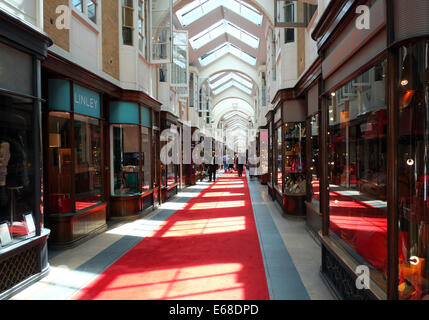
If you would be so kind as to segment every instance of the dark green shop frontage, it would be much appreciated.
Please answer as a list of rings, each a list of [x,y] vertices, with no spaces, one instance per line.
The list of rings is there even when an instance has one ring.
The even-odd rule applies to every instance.
[[[108,228],[109,221],[137,219],[151,212],[160,202],[159,160],[158,151],[160,104],[142,92],[124,90],[58,56],[50,52],[43,66],[43,93],[46,98],[43,105],[44,179],[47,183],[44,192],[44,204],[47,226],[51,231],[48,244],[52,248],[66,248],[79,245]]]
[[[49,230],[45,228],[44,214],[41,199],[42,178],[41,143],[40,138],[41,98],[40,89],[41,85],[40,74],[42,61],[46,59],[48,46],[52,45],[52,41],[45,35],[31,28],[17,19],[0,10],[0,169],[0,300],[7,298],[43,277],[49,270],[47,251],[47,240],[49,236]]]

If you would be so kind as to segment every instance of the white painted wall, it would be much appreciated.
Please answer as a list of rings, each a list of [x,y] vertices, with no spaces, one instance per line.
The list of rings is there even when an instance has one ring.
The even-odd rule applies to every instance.
[[[99,70],[101,69],[101,45],[102,47],[101,38],[101,30],[100,26],[93,23],[85,16],[74,9],[71,9],[78,14],[98,32],[98,34],[91,29],[74,16],[72,15],[70,34],[70,54],[78,61],[80,66],[92,70],[94,69]]]
[[[43,0],[0,0],[0,9],[1,9],[9,13],[30,24],[37,29],[42,30],[43,28]]]

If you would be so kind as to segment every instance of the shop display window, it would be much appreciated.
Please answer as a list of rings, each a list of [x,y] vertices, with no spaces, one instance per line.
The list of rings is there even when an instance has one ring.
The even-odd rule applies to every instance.
[[[21,99],[5,95],[0,95],[0,249],[32,237],[36,235],[36,230],[33,210],[35,201],[34,196],[34,170],[33,161],[34,157],[33,130],[33,101]]]
[[[142,145],[141,149],[142,155],[142,192],[147,192],[153,188],[152,177],[151,153],[151,137],[150,130],[145,127],[141,127],[141,137]]]
[[[306,182],[305,159],[305,151],[306,129],[304,123],[286,123],[284,126],[284,148],[285,166],[284,193],[287,195],[306,195]]]
[[[102,191],[101,158],[101,147],[100,120],[75,114],[74,119],[75,141],[76,145],[75,164],[75,177],[74,175],[76,198],[76,210],[78,211],[86,209],[93,206],[102,201],[101,197]]]
[[[50,211],[54,213],[69,213],[73,212],[72,192],[72,181],[74,181],[72,169],[71,128],[70,114],[66,112],[50,112],[48,121],[49,130],[48,137],[49,149],[48,154],[49,160],[49,181],[48,185],[49,193],[49,201]]]
[[[282,127],[280,127],[276,129],[276,176],[275,184],[280,192],[283,193],[283,180],[282,161],[283,157],[282,156]]]
[[[139,179],[140,179],[139,168],[140,168],[139,161],[139,146],[137,142],[139,141],[139,125],[112,125],[113,149],[113,182],[112,195],[116,196],[133,195],[138,194],[140,186]]]
[[[269,140],[268,147],[269,148],[268,153],[268,169],[269,175],[268,180],[270,184],[272,184],[273,172],[273,124],[271,121],[269,124],[269,132],[268,136]]]
[[[309,162],[310,165],[309,170],[310,185],[309,196],[310,203],[318,210],[320,210],[320,168],[319,164],[320,158],[320,152],[319,129],[320,121],[319,114],[315,114],[311,119],[309,132],[310,138],[310,152],[311,152]]]
[[[331,94],[328,101],[329,123],[328,140],[329,205],[330,227],[331,233],[362,265],[366,265],[371,268],[373,277],[382,285],[385,283],[387,271],[387,204],[386,199],[387,141],[386,70],[387,65],[386,61],[382,61]]]
[[[174,164],[173,162],[169,164],[161,164],[161,170],[162,176],[161,175],[162,182],[161,180],[162,184],[163,187],[167,187],[171,186],[175,184],[179,181],[178,176],[178,165]],[[172,159],[174,159],[173,153],[175,148],[171,148],[169,151],[168,157]],[[173,138],[168,136],[168,140],[162,144],[170,144],[173,142]]]
[[[399,299],[404,300],[412,300],[429,299],[429,184],[429,64],[429,40],[417,42],[401,47],[399,51],[399,65],[397,84],[399,109],[398,150],[397,164],[398,168],[398,200],[399,234],[398,244],[399,258]]]

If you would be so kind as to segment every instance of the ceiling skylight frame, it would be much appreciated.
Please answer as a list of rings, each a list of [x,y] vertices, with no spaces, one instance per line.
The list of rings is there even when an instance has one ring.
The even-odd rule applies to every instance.
[[[233,86],[234,86],[238,89],[249,95],[251,95],[253,91],[250,89],[242,85],[236,81],[232,79],[230,80],[218,88],[212,91],[214,95],[217,95],[230,88]]]
[[[255,66],[257,59],[248,53],[244,51],[235,45],[228,42],[225,43],[208,53],[199,58],[199,62],[202,67],[205,67],[227,54],[231,54],[242,60],[251,66]]]
[[[212,41],[225,34],[227,34],[237,39],[247,45],[255,49],[259,49],[260,39],[247,31],[241,28],[236,25],[225,19],[222,19],[211,26],[207,29],[198,34],[190,39],[190,44],[194,50],[198,50],[206,45]]]
[[[214,82],[210,83],[210,87],[214,90],[230,80],[234,80],[243,85],[249,89],[253,90],[253,83],[251,80],[249,81],[243,77],[239,76],[238,74],[234,72],[230,72],[229,74],[223,77],[222,77]]]
[[[177,18],[183,27],[188,26],[201,18],[212,11],[222,6],[232,11],[253,23],[258,26],[262,26],[263,16],[257,9],[246,3],[240,0],[195,0],[176,11]]]

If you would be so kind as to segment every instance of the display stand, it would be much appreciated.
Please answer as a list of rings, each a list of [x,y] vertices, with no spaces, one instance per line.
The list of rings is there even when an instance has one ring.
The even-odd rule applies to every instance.
[[[284,195],[284,210],[286,214],[301,216],[305,215],[306,186],[305,153],[306,128],[304,123],[298,122],[300,123],[286,123],[284,129],[284,156],[285,160]]]

